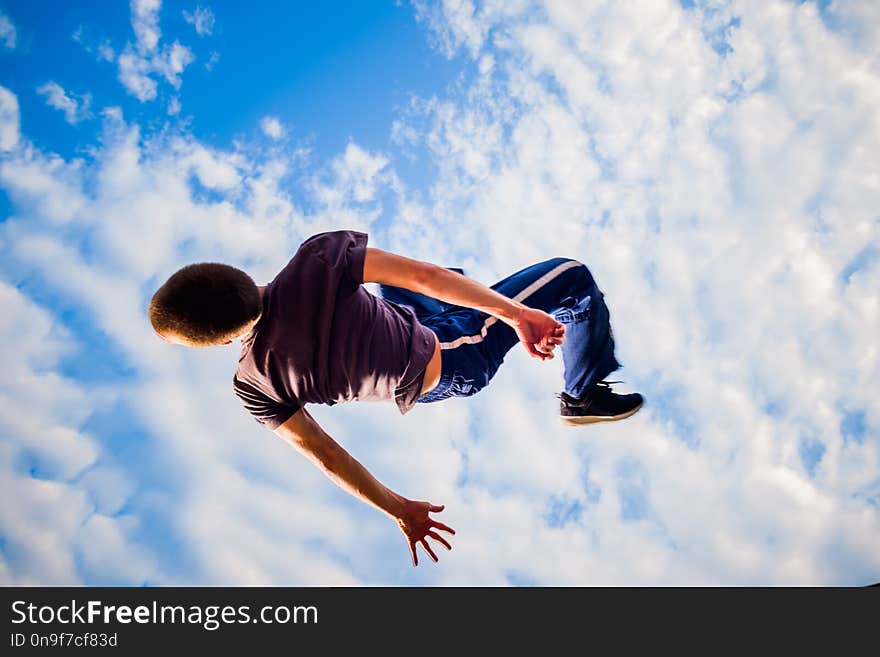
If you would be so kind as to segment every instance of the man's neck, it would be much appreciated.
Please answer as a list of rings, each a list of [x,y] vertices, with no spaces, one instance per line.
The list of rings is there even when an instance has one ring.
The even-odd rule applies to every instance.
[[[256,322],[240,335],[235,338],[241,340],[253,330],[253,328],[256,324]],[[265,292],[266,286],[258,286],[258,288],[261,300],[262,301]]]

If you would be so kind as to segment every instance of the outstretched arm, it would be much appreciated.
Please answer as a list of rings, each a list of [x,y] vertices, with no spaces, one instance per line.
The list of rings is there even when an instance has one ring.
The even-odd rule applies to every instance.
[[[300,408],[294,415],[275,429],[275,433],[298,449],[327,475],[333,482],[351,494],[394,518],[408,542],[414,566],[418,565],[416,543],[420,543],[434,561],[439,560],[425,538],[429,536],[451,550],[451,545],[433,530],[438,529],[454,534],[451,528],[429,517],[429,512],[440,512],[445,507],[431,504],[427,502],[410,500],[396,493],[379,482],[369,471],[323,430],[305,408]]]
[[[523,345],[532,356],[544,360],[553,358],[553,348],[564,341],[565,326],[543,311],[531,307],[501,294],[491,288],[458,273],[431,263],[415,260],[368,246],[366,250],[363,278],[364,282],[375,282],[408,289],[456,305],[474,308],[493,316],[506,323],[514,329]]]

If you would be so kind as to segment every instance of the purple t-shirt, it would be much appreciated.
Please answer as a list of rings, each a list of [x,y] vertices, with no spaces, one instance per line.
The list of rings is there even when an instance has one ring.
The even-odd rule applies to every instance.
[[[395,400],[401,413],[405,414],[414,406],[420,393],[426,368],[434,352],[434,332],[421,324],[411,309],[373,295],[363,285],[363,270],[368,237],[366,233],[349,229],[317,234],[304,241],[293,257],[264,290],[262,316],[250,332],[243,336],[238,368],[233,378],[233,390],[257,421],[273,430],[306,403],[334,404],[354,400]]]

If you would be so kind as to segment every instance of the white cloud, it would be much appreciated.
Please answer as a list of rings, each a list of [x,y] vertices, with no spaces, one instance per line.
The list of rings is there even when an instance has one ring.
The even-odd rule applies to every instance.
[[[263,133],[272,139],[277,140],[284,136],[284,129],[280,121],[276,117],[266,116],[261,119],[260,126]]]
[[[172,97],[168,104],[167,110],[167,114],[171,116],[177,116],[181,110],[181,104],[179,98],[175,96],[176,97]]]
[[[333,159],[329,166],[314,175],[310,182],[310,192],[314,198],[325,210],[313,219],[320,224],[348,223],[356,225],[364,221],[371,222],[379,217],[383,210],[379,195],[380,191],[397,187],[399,183],[394,172],[388,169],[389,159],[383,154],[371,153],[351,141],[342,154]],[[351,209],[360,204],[365,204],[365,208]]]
[[[118,59],[119,73],[120,80],[129,92],[142,102],[155,99],[157,94],[157,83],[152,74],[159,74],[176,89],[180,89],[181,83],[180,75],[189,64],[194,61],[194,57],[188,48],[175,41],[171,46],[167,46],[154,56],[150,57],[145,57],[128,46]]]
[[[199,145],[184,141],[176,143],[177,149],[177,156],[184,166],[191,167],[201,184],[210,189],[217,190],[234,190],[242,181],[239,169],[247,169],[247,164],[236,156],[217,151],[213,151]]]
[[[297,154],[280,152],[275,160],[258,163],[233,151],[211,150],[188,137],[142,139],[138,127],[126,125],[118,108],[106,109],[102,145],[89,165],[44,154],[30,147],[1,162],[0,183],[19,211],[2,224],[2,276],[29,268],[42,290],[51,290],[81,310],[109,349],[122,354],[136,371],[155,373],[137,381],[78,388],[72,381],[52,387],[36,381],[27,390],[42,391],[49,399],[25,396],[26,371],[10,353],[3,359],[16,376],[15,397],[0,404],[9,413],[4,433],[20,453],[40,455],[40,471],[6,475],[22,503],[0,515],[8,557],[0,566],[5,581],[19,583],[189,582],[359,584],[339,551],[355,553],[355,538],[340,529],[355,521],[333,486],[290,448],[263,432],[231,397],[228,351],[197,363],[191,354],[169,350],[153,336],[144,311],[156,277],[168,275],[187,260],[221,259],[244,264],[259,280],[268,280],[304,237],[305,225],[278,182]],[[82,438],[81,423],[93,412],[112,418],[120,412],[116,406],[127,409],[126,436],[142,425],[149,435],[134,441],[159,462],[153,476],[125,453],[132,448],[110,432]],[[31,369],[47,371],[54,381],[59,360],[36,320],[18,307],[31,302],[0,295],[4,316],[32,326],[26,331],[42,359]],[[265,441],[266,451],[251,451],[247,439],[217,450],[209,436],[225,430],[208,419],[218,403],[226,408],[241,435]],[[192,366],[213,382],[214,392],[192,406]],[[158,516],[168,525],[161,533],[175,542],[174,555],[163,550],[144,523]],[[30,407],[27,403],[44,407],[24,414],[49,424],[59,414],[58,429],[33,428],[11,410]],[[23,359],[30,351],[26,344],[8,337],[24,329],[16,323],[0,331]],[[201,475],[189,483],[162,475],[198,466]],[[131,240],[134,225],[151,226],[142,239]],[[11,454],[3,469],[7,473],[23,458]],[[179,565],[183,553],[200,565],[194,569]],[[317,543],[336,546],[328,554],[314,550]],[[383,535],[367,528],[367,540],[381,541]],[[79,403],[73,393],[78,389],[92,404]],[[88,256],[79,239],[88,232]],[[208,200],[200,197],[206,189],[216,196]],[[57,415],[46,411],[49,404],[59,407]],[[241,472],[261,472],[255,479]],[[152,409],[163,407],[160,419]]]
[[[353,143],[349,143],[342,157],[334,161],[333,166],[336,176],[336,186],[350,191],[354,200],[360,202],[372,200],[381,181],[380,174],[387,166],[389,161],[385,156],[372,154]]]
[[[91,116],[90,108],[91,100],[90,94],[86,94],[80,97],[80,101],[68,94],[60,85],[53,81],[50,81],[37,88],[37,93],[45,98],[48,105],[63,112],[68,123],[74,125],[80,121]]]
[[[443,0],[439,3],[414,0],[417,19],[426,24],[436,38],[439,49],[450,57],[460,48],[465,48],[474,58],[483,47],[493,26],[522,15],[531,5],[525,0],[512,0],[481,2],[476,3],[471,0]],[[578,5],[572,5],[576,12]]]
[[[4,151],[8,151],[15,148],[19,141],[20,120],[18,99],[16,95],[4,87],[0,86],[0,152]]]
[[[153,100],[157,94],[157,82],[148,74],[153,71],[151,61],[142,57],[128,47],[119,55],[118,62],[119,79],[125,87],[128,92],[142,102]]]
[[[72,34],[72,39],[80,45],[87,53],[94,54],[98,61],[114,62],[116,54],[109,40],[105,38],[99,43],[92,39],[87,28],[83,25],[79,25]]]
[[[110,62],[114,61],[116,57],[115,51],[109,43],[106,42],[99,45],[97,49],[98,54],[100,59]]]
[[[863,54],[877,49],[859,36],[829,30],[813,3],[715,3],[715,9],[684,11],[678,3],[632,4],[545,2],[542,12],[496,17],[493,4],[448,3],[433,18],[443,48],[463,48],[477,63],[490,54],[503,72],[503,81],[479,79],[459,100],[426,102],[412,119],[441,169],[424,214],[437,222],[431,245],[445,262],[454,250],[435,235],[448,233],[481,251],[472,269],[485,281],[545,254],[578,256],[590,265],[609,301],[625,379],[647,394],[648,405],[634,421],[591,434],[590,469],[603,494],[591,504],[584,488],[541,477],[536,500],[561,489],[584,506],[580,521],[566,531],[564,546],[530,550],[548,555],[546,562],[523,565],[510,553],[488,581],[497,581],[507,568],[540,581],[566,581],[551,565],[564,562],[588,582],[862,582],[875,580],[880,565],[865,546],[880,539],[876,507],[880,417],[871,409],[880,363],[873,347],[880,299],[862,284],[880,279],[876,255],[878,189],[859,171],[876,170],[880,133],[876,126],[880,81]],[[500,430],[504,445],[482,439],[464,448],[475,482],[522,480],[529,449],[509,456],[518,429]],[[640,519],[625,520],[630,485],[614,476],[620,463],[638,463]],[[515,390],[503,390],[506,401],[485,401],[484,416],[494,418],[524,402]],[[858,441],[841,428],[850,412],[862,413],[864,428]],[[802,446],[812,438],[825,447],[819,461],[808,468]],[[593,545],[581,563],[568,562],[571,544]],[[528,380],[531,371],[514,359],[503,375]],[[422,226],[399,224],[400,243],[411,241]],[[843,274],[858,271],[858,293]],[[412,127],[396,130],[411,142]],[[600,443],[603,434],[614,436],[614,445]],[[849,554],[849,567],[832,554]]]
[[[160,0],[131,0],[132,25],[136,38],[135,44],[128,43],[117,59],[119,79],[128,92],[142,102],[156,99],[158,84],[153,75],[161,76],[177,90],[181,85],[181,75],[187,66],[194,61],[195,57],[190,49],[175,40],[172,44],[159,47],[161,36],[159,21]]]
[[[13,200],[28,206],[30,211],[40,220],[56,226],[72,222],[84,206],[85,200],[80,188],[81,184],[81,162],[67,162],[55,155],[46,155],[34,149],[25,141],[16,158],[0,162],[0,179]]]
[[[219,61],[220,57],[219,53],[215,51],[212,51],[208,59],[205,64],[205,70],[211,71],[218,61]]]
[[[14,25],[6,14],[0,9],[0,40],[6,49],[13,49],[16,47],[17,39],[17,32]]]
[[[855,44],[858,48],[876,54],[880,40],[880,6],[871,2],[846,2],[839,0],[833,0],[827,5],[826,10],[833,24],[839,29],[852,36]]]
[[[201,36],[210,35],[213,31],[215,21],[215,17],[212,11],[208,8],[197,6],[193,12],[183,10],[183,16],[186,22],[193,25],[198,35]]]
[[[161,34],[159,27],[159,11],[161,7],[161,0],[131,0],[130,4],[132,17],[131,22],[136,36],[138,49],[145,52],[156,51]]]
[[[124,516],[109,517],[95,510],[94,501],[106,499],[111,487],[116,489],[116,508],[132,493],[119,469],[101,463],[101,450],[95,439],[77,428],[96,408],[113,398],[109,390],[88,390],[57,373],[58,360],[78,350],[69,333],[44,310],[28,299],[23,293],[5,283],[0,283],[0,306],[5,310],[0,321],[0,338],[3,360],[10,377],[0,389],[0,422],[4,437],[0,465],[3,469],[6,494],[0,508],[0,525],[5,543],[0,571],[4,585],[21,585],[46,583],[80,585],[85,580],[76,560],[95,564],[95,572],[107,572],[99,563],[110,557],[121,566],[111,574],[114,582],[140,583],[140,574],[150,568],[148,555],[132,540]],[[100,540],[93,530],[97,524],[114,541]]]

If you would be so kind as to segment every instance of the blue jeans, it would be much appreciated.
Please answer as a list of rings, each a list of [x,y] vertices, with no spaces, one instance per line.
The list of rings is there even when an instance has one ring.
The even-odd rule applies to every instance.
[[[604,298],[587,267],[577,260],[559,257],[535,264],[511,275],[491,286],[493,290],[531,307],[543,310],[565,325],[565,338],[561,348],[564,365],[564,391],[579,399],[589,387],[620,367],[614,355],[614,343],[609,314]],[[438,385],[416,401],[426,403],[458,396],[471,396],[487,385],[498,369],[508,351],[520,341],[511,327],[489,314],[470,308],[450,304],[415,292],[392,286],[380,285],[381,296],[396,303],[411,306],[421,323],[437,333],[441,345],[441,376]],[[460,268],[449,268],[462,274]]]

